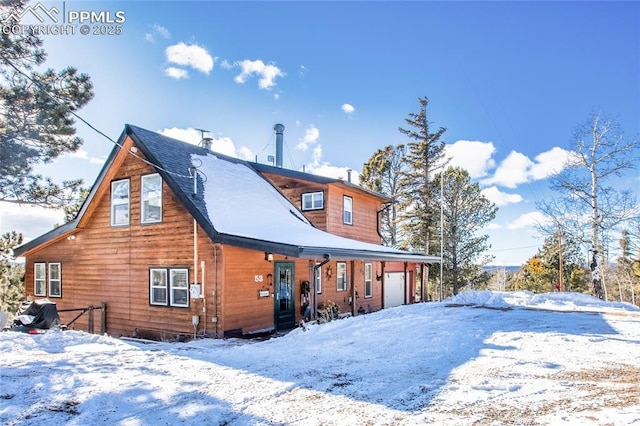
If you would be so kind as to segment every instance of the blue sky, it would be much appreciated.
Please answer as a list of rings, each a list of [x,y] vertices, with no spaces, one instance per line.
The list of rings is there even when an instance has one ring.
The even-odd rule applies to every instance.
[[[126,122],[183,139],[198,138],[195,128],[209,129],[220,150],[243,158],[265,162],[274,149],[273,124],[285,124],[285,167],[344,177],[348,167],[358,172],[375,150],[391,144],[408,142],[398,130],[408,113],[417,111],[417,97],[428,96],[431,125],[447,127],[444,137],[453,164],[467,168],[489,198],[500,206],[496,220],[488,228],[496,265],[518,265],[534,254],[543,240],[531,226],[539,217],[535,203],[550,196],[548,175],[557,169],[570,144],[573,130],[596,109],[615,117],[629,136],[640,134],[640,3],[632,2],[184,2],[171,1],[107,2],[46,1],[42,4],[62,10],[124,12],[121,35],[51,35],[44,37],[48,58],[46,65],[57,68],[71,65],[92,76],[96,96],[79,114],[115,140]],[[78,132],[86,141],[81,151],[38,169],[56,179],[81,178],[91,185],[113,144],[78,122]],[[0,232],[15,228],[31,239],[61,221],[60,214],[0,204]],[[634,189],[640,184],[637,169],[620,180],[619,185]]]

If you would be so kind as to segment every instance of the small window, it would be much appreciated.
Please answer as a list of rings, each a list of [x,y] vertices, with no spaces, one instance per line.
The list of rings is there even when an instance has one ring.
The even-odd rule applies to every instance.
[[[352,214],[353,202],[351,197],[345,196],[343,198],[343,220],[344,224],[349,224],[350,226],[353,222],[352,221]]]
[[[170,269],[170,275],[171,305],[172,306],[188,307],[189,298],[188,277],[188,269]]]
[[[322,267],[318,267],[315,271],[315,287],[317,295],[322,293]]]
[[[34,296],[46,296],[46,263],[34,263]]]
[[[161,305],[166,306],[168,301],[167,294],[167,269],[150,269],[150,303],[153,305]]]
[[[141,222],[145,224],[150,223],[157,223],[162,221],[162,179],[159,174],[154,174],[150,175],[141,176]]]
[[[366,263],[365,266],[365,298],[371,298],[373,294],[373,289],[372,282],[373,284],[372,275],[372,264],[370,263]]]
[[[347,289],[347,270],[346,263],[342,262],[338,262],[337,265],[337,291],[346,291]]]
[[[302,211],[311,210],[319,210],[324,208],[324,192],[315,192],[313,193],[308,193],[302,194]]]
[[[49,297],[61,297],[61,263],[49,263]]]
[[[128,178],[123,180],[115,181],[111,183],[111,226],[124,226],[129,225],[129,203],[130,193],[129,189],[130,185]]]

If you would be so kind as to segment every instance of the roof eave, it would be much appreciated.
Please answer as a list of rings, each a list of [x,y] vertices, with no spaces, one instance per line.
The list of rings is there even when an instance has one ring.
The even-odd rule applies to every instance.
[[[440,257],[419,254],[407,252],[405,253],[378,251],[371,250],[351,249],[324,247],[312,247],[309,246],[300,248],[300,255],[297,257],[306,258],[320,258],[329,253],[333,259],[350,259],[380,261],[403,261],[419,263],[440,263]]]

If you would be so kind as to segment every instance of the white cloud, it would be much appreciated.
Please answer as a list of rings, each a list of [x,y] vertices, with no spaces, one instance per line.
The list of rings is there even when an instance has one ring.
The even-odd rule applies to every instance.
[[[258,75],[260,77],[258,82],[259,88],[269,90],[276,85],[275,79],[278,77],[284,77],[286,74],[281,71],[278,67],[272,64],[264,64],[264,62],[260,60],[250,61],[252,60],[243,60],[234,64],[240,66],[242,70],[242,72],[234,78],[236,82],[241,84],[246,82],[248,78],[254,75]]]
[[[308,164],[305,168],[306,172],[321,176],[344,180],[347,181],[349,173],[351,169],[351,182],[355,184],[359,184],[359,172],[353,170],[349,167],[340,167],[331,165],[327,162],[322,161],[322,145],[317,145],[313,151],[313,162]]]
[[[492,157],[496,150],[495,146],[490,142],[471,141],[465,140],[460,140],[452,144],[445,146],[444,158],[451,158],[449,165],[460,167],[468,171],[471,179],[479,178],[487,175],[488,171],[495,167],[495,162]]]
[[[535,225],[547,223],[548,219],[540,212],[535,211],[523,214],[506,226],[508,230],[513,230],[529,228]]]
[[[508,188],[514,188],[518,185],[528,181],[528,171],[534,164],[528,157],[521,153],[514,151],[512,151],[501,163],[492,177],[482,181],[483,184],[496,184],[504,186]]]
[[[90,157],[88,152],[82,148],[80,148],[76,151],[71,153],[67,153],[63,156],[66,157],[84,160],[88,160],[92,164],[103,164],[107,157]]]
[[[154,31],[161,36],[166,39],[172,38],[171,37],[171,33],[164,27],[157,24],[156,23],[153,27]]]
[[[524,199],[518,194],[511,194],[500,191],[497,187],[493,186],[484,189],[480,192],[488,199],[495,204],[500,207],[521,202]]]
[[[342,104],[341,108],[343,112],[344,112],[347,114],[352,114],[355,110],[355,108],[351,105],[347,103],[343,104]]]
[[[571,152],[558,147],[555,147],[550,150],[542,153],[535,157],[535,163],[531,168],[530,175],[533,180],[538,180],[546,178],[562,171],[567,163],[569,158],[572,154]]]
[[[177,79],[187,79],[189,78],[189,74],[187,70],[182,69],[174,67],[169,67],[165,69],[165,75],[172,78]]]
[[[513,150],[501,163],[496,170],[494,176],[483,180],[482,183],[486,185],[495,184],[511,188],[515,188],[518,184],[544,179],[562,171],[562,170],[571,154],[572,153],[561,148],[555,147],[550,150],[542,153],[536,156],[533,161],[523,154]]]
[[[299,77],[302,79],[308,70],[308,68],[303,65],[300,65],[299,72]]]
[[[248,148],[246,147],[242,147],[237,150],[237,156],[242,159],[248,161],[254,161],[255,159],[253,152]]]
[[[214,63],[213,57],[209,54],[205,48],[195,44],[188,45],[182,42],[168,47],[165,50],[166,57],[168,62],[184,66],[189,66],[203,73],[208,74],[213,69]]]
[[[157,35],[165,39],[167,39],[171,38],[171,35],[169,31],[164,27],[157,24],[156,24],[151,28],[154,28],[152,32],[145,33],[145,40],[149,42],[155,42],[155,36]]]
[[[60,225],[64,223],[64,212],[60,210],[46,209],[46,208],[27,205],[21,205],[12,203],[0,202],[0,235],[13,230],[23,233],[25,243],[51,230],[55,224]]]
[[[220,63],[221,68],[226,69],[232,69],[234,66],[235,65],[231,63],[225,59]]]
[[[296,146],[296,148],[301,150],[306,151],[310,144],[315,144],[318,140],[320,135],[319,130],[312,124],[305,129],[305,135],[301,138],[299,143]]]
[[[249,148],[243,147],[236,149],[235,144],[230,137],[223,136],[225,137],[212,138],[211,145],[211,150],[222,154],[246,160],[253,160],[253,154]],[[180,128],[174,127],[172,128],[166,128],[158,132],[164,135],[195,145],[199,145],[202,139],[202,134],[200,131],[193,128]]]

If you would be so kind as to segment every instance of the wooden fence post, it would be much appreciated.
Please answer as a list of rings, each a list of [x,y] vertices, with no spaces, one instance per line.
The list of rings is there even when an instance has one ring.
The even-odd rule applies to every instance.
[[[92,334],[94,333],[94,317],[93,312],[94,308],[93,306],[89,306],[88,309],[88,332]]]
[[[105,335],[106,333],[106,328],[107,330],[106,323],[107,318],[106,315],[106,308],[107,310],[106,302],[101,302],[101,326],[100,331],[101,329],[101,335]]]

